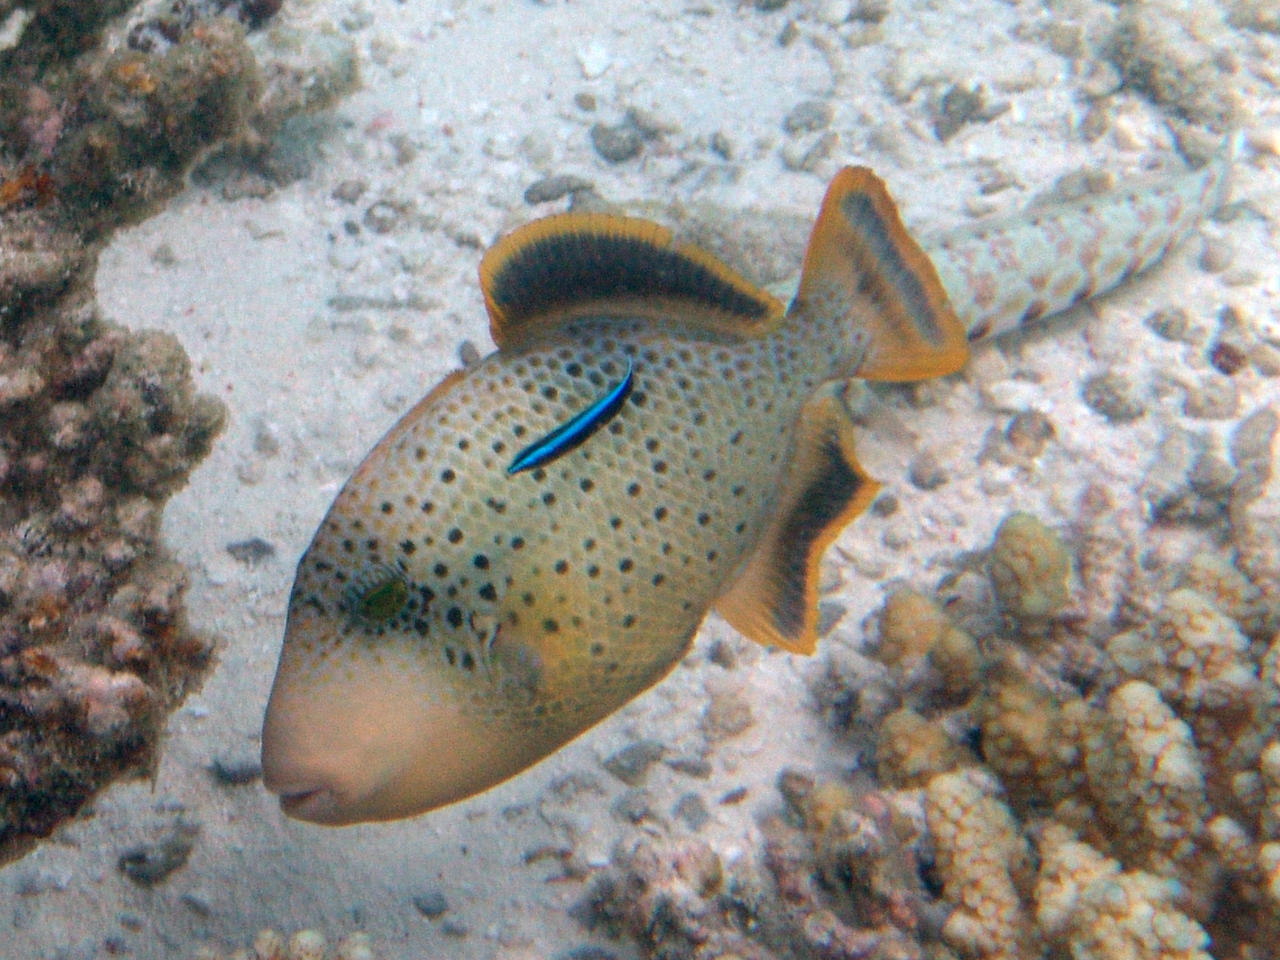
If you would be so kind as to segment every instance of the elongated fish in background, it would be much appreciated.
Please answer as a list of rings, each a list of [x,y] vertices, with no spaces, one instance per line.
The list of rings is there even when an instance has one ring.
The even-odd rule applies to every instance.
[[[440,383],[385,436],[346,483],[300,563],[262,737],[265,781],[290,816],[332,825],[409,816],[480,792],[534,764],[658,681],[680,660],[712,605],[740,631],[760,643],[808,654],[816,647],[817,575],[822,551],[877,491],[855,457],[854,428],[840,395],[845,378],[906,380],[947,375],[966,363],[968,341],[1050,313],[1115,284],[1153,262],[1219,202],[1230,156],[1138,192],[1123,192],[944,238],[931,261],[906,232],[881,181],[865,168],[846,168],[829,185],[805,255],[799,291],[788,309],[700,250],[674,245],[669,231],[646,221],[596,214],[564,214],[535,222],[500,240],[482,261],[481,277],[497,352]]]
[[[1199,222],[1226,202],[1230,171],[1243,145],[1242,133],[1227,137],[1213,158],[1199,170],[1153,177],[1071,202],[1050,204],[1010,216],[981,220],[921,242],[936,269],[971,342],[1000,335],[1062,311],[1090,297],[1107,292],[1158,261],[1193,230]]]

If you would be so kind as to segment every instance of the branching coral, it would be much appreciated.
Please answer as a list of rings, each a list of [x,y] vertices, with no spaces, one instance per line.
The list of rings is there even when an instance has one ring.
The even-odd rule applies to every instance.
[[[1103,711],[1096,711],[1082,748],[1092,814],[1096,816],[1090,833],[1119,853],[1126,864],[1143,867],[1168,878],[1184,881],[1202,916],[1215,881],[1213,864],[1200,850],[1208,808],[1202,765],[1189,729],[1162,700],[1157,689],[1142,681],[1130,681],[1117,688],[1108,698]]]
[[[1103,643],[1109,656],[1091,691],[1043,682],[1043,668],[998,637],[983,638],[988,649],[1005,652],[989,665],[983,687],[966,712],[978,722],[980,756],[1008,792],[1008,808],[990,815],[999,825],[1011,811],[1025,836],[1034,839],[1042,860],[1034,891],[1022,890],[1022,903],[1046,945],[1080,957],[1203,957],[1210,933],[1225,955],[1257,956],[1278,931],[1272,884],[1276,860],[1267,847],[1275,838],[1275,772],[1280,771],[1275,675],[1272,644],[1250,641],[1273,616],[1255,585],[1215,556],[1197,556],[1186,566],[1181,582],[1197,586],[1171,590],[1155,608],[1148,622]],[[928,821],[940,862],[955,855],[954,823],[936,805]],[[927,797],[946,779],[938,775],[926,787]],[[1006,909],[1004,899],[995,898],[990,910]]]
[[[795,770],[779,778],[784,810],[762,820],[763,853],[758,865],[738,860],[715,889],[695,896],[671,879],[683,847],[654,845],[619,862],[597,906],[661,956],[944,958],[1073,958],[1077,960],[1208,960],[1211,938],[1218,959],[1267,957],[1280,932],[1280,642],[1261,632],[1276,620],[1265,591],[1219,554],[1199,554],[1164,580],[1168,588],[1139,627],[1100,638],[1095,667],[1086,680],[1064,674],[1059,648],[1073,627],[1056,619],[1069,609],[1070,554],[1062,538],[1023,515],[1004,523],[982,568],[1003,581],[1002,617],[975,618],[962,629],[932,596],[901,589],[890,595],[878,617],[879,647],[900,706],[888,711],[881,697],[863,706],[878,725],[874,784],[865,776],[819,784]]]
[[[1052,823],[1041,832],[1037,846],[1041,861],[1035,897],[1039,927],[1050,942],[1070,951],[1075,960],[1208,960],[1208,936],[1202,927],[1174,907],[1177,889],[1173,882],[1142,871],[1122,872],[1119,862],[1103,856],[1087,844],[1077,841],[1068,829]]]
[[[999,783],[973,768],[933,777],[925,791],[926,814],[933,837],[944,895],[958,906],[943,925],[943,939],[964,955],[1013,960],[1027,955],[1036,947],[1034,934],[1026,920],[1023,891],[1030,885],[1032,874],[1030,852],[1011,813],[999,797]]]

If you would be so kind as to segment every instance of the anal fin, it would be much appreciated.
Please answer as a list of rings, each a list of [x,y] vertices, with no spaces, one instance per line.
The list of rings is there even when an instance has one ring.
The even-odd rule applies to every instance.
[[[854,426],[834,384],[820,391],[803,408],[798,423],[794,454],[776,511],[754,551],[731,585],[714,604],[718,612],[745,636],[761,644],[777,646],[796,653],[812,654],[816,648],[819,565],[823,554],[845,525],[868,506],[880,486],[863,471],[856,459],[853,440]]]

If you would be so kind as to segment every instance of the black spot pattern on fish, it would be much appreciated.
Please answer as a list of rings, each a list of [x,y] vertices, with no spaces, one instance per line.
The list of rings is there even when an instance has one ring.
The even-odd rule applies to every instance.
[[[557,340],[525,344],[519,353],[482,359],[430,412],[389,439],[379,470],[335,508],[320,551],[339,569],[372,562],[369,539],[396,545],[396,555],[440,600],[415,613],[411,625],[415,648],[437,655],[469,693],[473,707],[501,716],[520,710],[530,724],[580,721],[581,711],[609,711],[643,688],[678,660],[707,608],[758,537],[782,481],[780,466],[798,406],[812,388],[803,365],[796,380],[775,375],[792,344],[741,341],[711,333],[698,340],[671,338],[650,320],[582,321],[571,323]],[[625,371],[629,359],[634,381],[631,397],[604,430],[559,458],[512,476],[504,474],[511,455],[591,403]],[[538,673],[537,696],[522,682],[523,706],[499,694],[505,661],[526,645],[535,658],[551,653],[563,674]],[[299,579],[322,601],[328,590],[317,573],[303,569]],[[476,619],[503,625],[488,636],[494,648],[486,655]],[[476,683],[495,683],[493,696],[480,696]],[[465,583],[465,570],[485,576]],[[474,671],[462,666],[470,650]]]

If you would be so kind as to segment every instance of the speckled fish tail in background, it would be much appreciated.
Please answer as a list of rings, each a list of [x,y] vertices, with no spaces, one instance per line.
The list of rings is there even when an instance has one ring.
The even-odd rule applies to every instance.
[[[1081,200],[1057,203],[959,228],[922,241],[972,342],[996,336],[1054,314],[1111,289],[1155,263],[1225,201],[1229,186],[1229,173],[1243,141],[1237,133],[1228,138],[1209,163],[1200,169],[1136,182]]]

